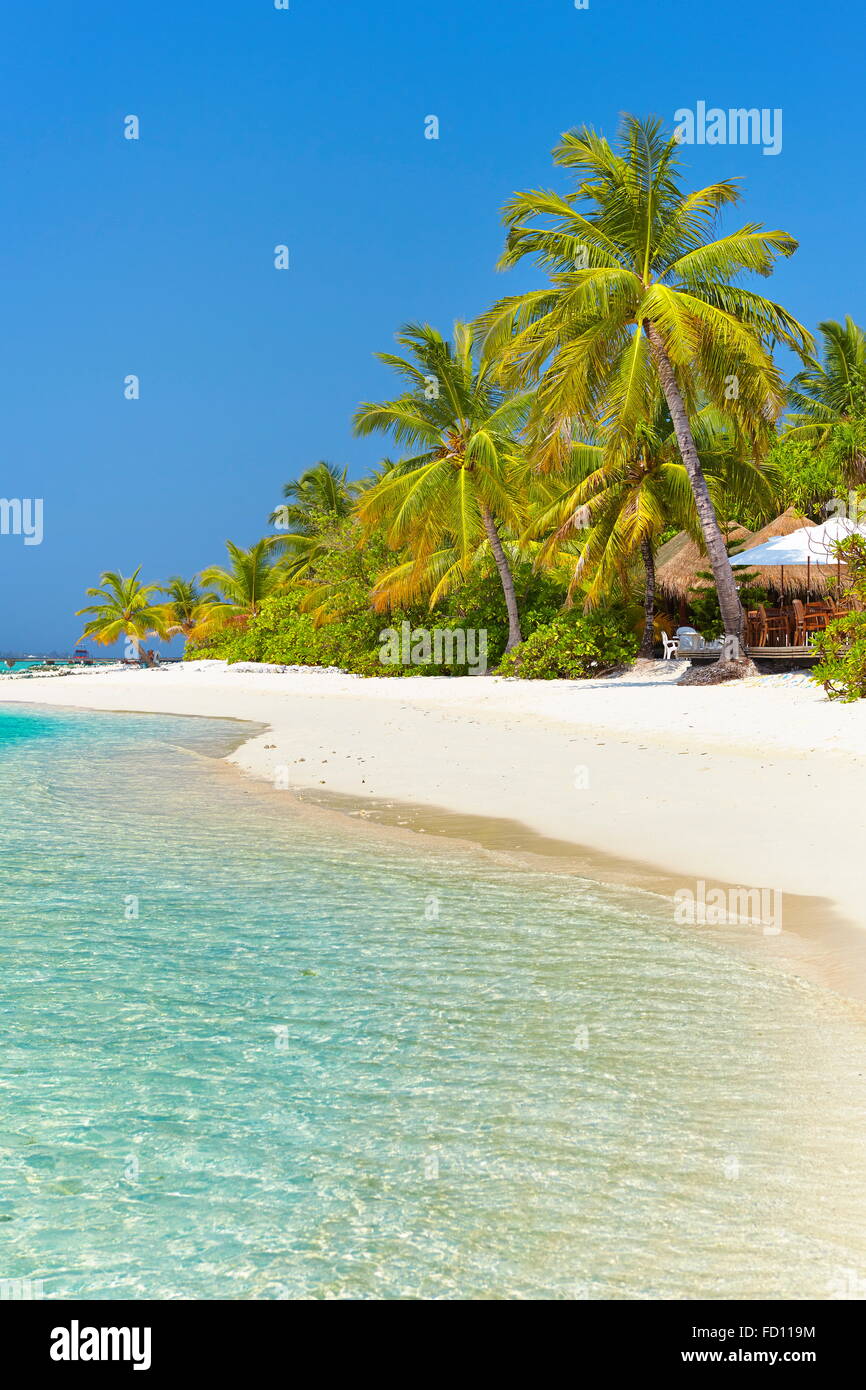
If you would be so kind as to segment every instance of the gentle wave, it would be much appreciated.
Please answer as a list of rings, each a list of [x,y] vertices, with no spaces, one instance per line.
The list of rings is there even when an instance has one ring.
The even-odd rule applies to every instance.
[[[216,721],[0,710],[3,874],[0,943],[2,1277],[42,1279],[47,1298],[645,1298],[823,1298],[866,1269],[866,1222],[862,1209],[866,1040],[860,1016],[842,1003],[721,951],[670,921],[645,895],[605,892],[579,880],[496,866],[468,852],[405,846],[309,821],[290,803],[229,775],[213,761],[237,741],[239,726]]]

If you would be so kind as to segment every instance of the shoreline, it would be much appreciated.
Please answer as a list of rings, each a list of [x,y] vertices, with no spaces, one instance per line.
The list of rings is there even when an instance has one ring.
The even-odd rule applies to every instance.
[[[272,790],[283,787],[296,800],[379,826],[396,821],[411,833],[448,838],[555,872],[574,872],[604,884],[642,888],[665,897],[703,881],[710,886],[746,885],[781,892],[785,900],[785,962],[847,997],[866,999],[866,914],[860,890],[858,818],[866,769],[866,709],[830,704],[819,691],[773,678],[713,689],[672,686],[667,670],[591,682],[508,682],[495,678],[360,678],[329,671],[248,671],[207,662],[167,670],[78,672],[63,676],[0,679],[0,702],[80,709],[235,719],[258,726],[225,760]],[[744,942],[742,926],[712,933],[736,948]],[[811,748],[793,751],[804,727],[810,728]]]

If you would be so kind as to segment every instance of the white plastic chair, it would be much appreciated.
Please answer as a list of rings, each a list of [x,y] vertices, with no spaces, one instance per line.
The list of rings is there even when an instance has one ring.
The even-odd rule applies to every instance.
[[[670,660],[679,650],[679,639],[670,637],[663,630],[661,634],[664,651],[664,660]]]

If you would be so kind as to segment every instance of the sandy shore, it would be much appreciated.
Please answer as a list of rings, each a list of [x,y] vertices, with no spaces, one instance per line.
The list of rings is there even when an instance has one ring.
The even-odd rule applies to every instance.
[[[866,928],[862,832],[866,763],[866,704],[832,704],[803,677],[771,677],[717,688],[675,687],[673,666],[655,663],[623,678],[591,682],[518,682],[493,678],[364,680],[337,672],[254,670],[215,663],[190,663],[153,670],[81,670],[64,677],[0,678],[0,700],[82,708],[235,718],[268,726],[237,749],[232,760],[248,773],[297,790],[441,808],[461,816],[504,818],[552,839],[653,866],[687,887],[702,879],[824,899],[858,928]]]

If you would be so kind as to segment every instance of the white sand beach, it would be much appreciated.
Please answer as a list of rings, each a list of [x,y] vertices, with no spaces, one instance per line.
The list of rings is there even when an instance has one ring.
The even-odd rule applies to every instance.
[[[231,759],[246,773],[291,789],[440,808],[466,817],[505,818],[546,837],[653,867],[685,885],[703,879],[826,899],[848,923],[866,928],[861,817],[866,769],[866,704],[833,704],[803,676],[770,676],[720,687],[678,687],[672,682],[681,667],[655,661],[622,677],[589,682],[525,682],[495,678],[362,678],[316,669],[249,668],[202,661],[153,669],[85,668],[65,676],[0,678],[0,700],[91,709],[235,718],[267,726],[240,746]]]

